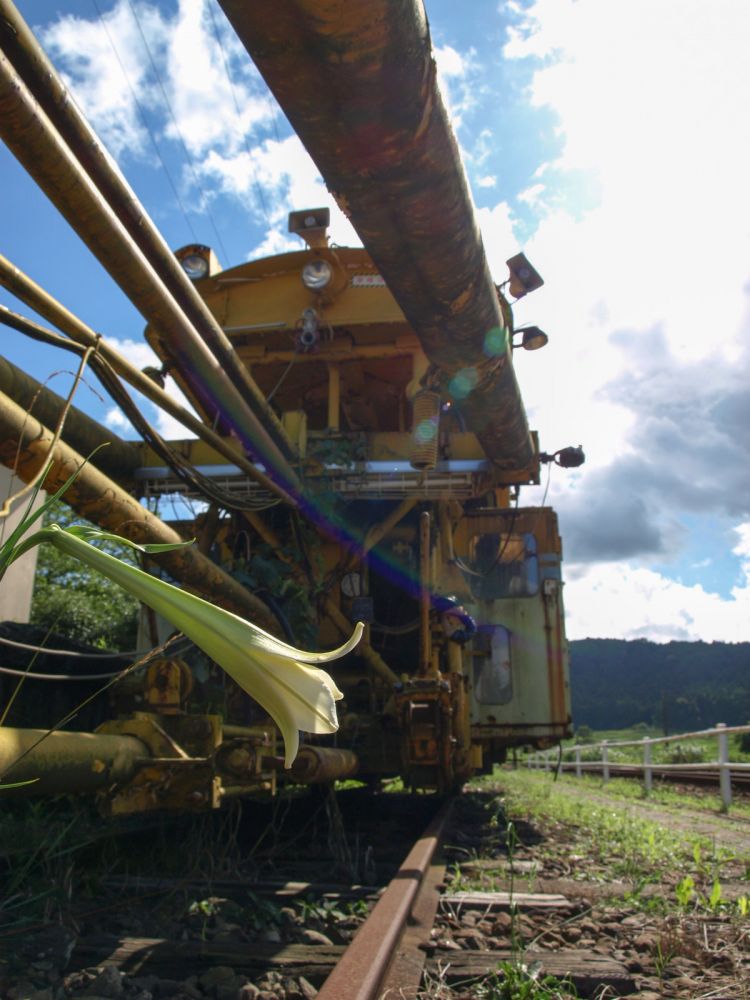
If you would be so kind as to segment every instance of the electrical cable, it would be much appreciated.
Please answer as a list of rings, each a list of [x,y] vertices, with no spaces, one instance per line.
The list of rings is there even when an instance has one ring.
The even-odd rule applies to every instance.
[[[399,626],[388,626],[373,622],[370,624],[370,628],[374,631],[380,632],[386,635],[402,635],[407,634],[419,628],[421,619],[417,618],[405,625]]]
[[[273,388],[266,398],[266,403],[270,403],[274,396],[285,380],[298,356],[297,353],[294,353],[289,363]]]
[[[114,659],[131,658],[135,656],[143,656],[149,650],[133,650],[121,652],[87,653],[79,651],[48,648],[12,640],[0,635],[0,644],[15,648],[47,655],[86,659]]]
[[[21,670],[0,666],[0,674],[26,678],[26,680],[36,680],[49,682],[56,681],[70,682],[81,681],[106,680],[117,676],[122,673],[122,669],[115,671],[104,673],[85,675],[77,675],[55,674],[38,673],[28,670]]]
[[[541,506],[544,507],[550,485],[552,468],[553,463],[549,462],[547,469],[547,478],[545,487],[542,499]]]
[[[135,404],[111,365],[105,359],[98,359],[95,370],[104,387],[142,437],[165,462],[175,475],[203,497],[227,510],[264,510],[281,502],[280,498],[256,499],[241,499],[221,488],[187,461],[162,438],[146,419]]]
[[[46,655],[85,659],[128,659],[145,656],[150,650],[131,650],[120,652],[85,652],[52,648],[45,647],[16,641],[0,635],[0,644],[24,650]],[[194,645],[189,639],[177,649],[180,654]]]
[[[122,381],[106,358],[95,352],[89,357],[89,367],[93,370],[112,399],[123,411],[134,427],[174,473],[179,478],[202,497],[227,510],[264,510],[277,505],[281,500],[268,494],[255,498],[242,500],[222,488],[200,472],[169,445],[148,422],[131,398]],[[18,322],[22,319],[3,307],[0,311],[0,321],[36,340],[63,348],[81,356],[91,350],[63,336],[30,321]]]
[[[502,557],[507,549],[510,542],[517,517],[519,508],[519,492],[516,492],[515,504],[512,512],[511,521],[505,541],[499,550],[492,564],[484,575],[488,575],[495,569],[502,559]]]

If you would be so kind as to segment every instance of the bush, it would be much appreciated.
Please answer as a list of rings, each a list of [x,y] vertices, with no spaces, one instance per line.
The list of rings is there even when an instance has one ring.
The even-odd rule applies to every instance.
[[[678,744],[672,744],[665,754],[665,762],[673,764],[683,764],[700,763],[704,762],[705,755],[705,751],[702,746],[695,744]]]

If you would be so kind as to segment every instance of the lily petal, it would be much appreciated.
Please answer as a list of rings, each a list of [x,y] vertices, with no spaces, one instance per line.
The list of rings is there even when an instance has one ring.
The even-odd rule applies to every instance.
[[[119,560],[84,541],[79,535],[52,525],[36,533],[59,549],[79,559],[110,578],[171,622],[232,676],[234,680],[268,711],[280,728],[285,746],[285,766],[290,767],[298,751],[298,730],[320,734],[335,732],[338,727],[335,702],[343,697],[330,676],[324,671],[308,664],[333,661],[349,653],[360,640],[364,626],[358,622],[350,639],[336,650],[320,653],[300,650],[278,639],[242,618]],[[90,532],[87,537],[100,537]]]

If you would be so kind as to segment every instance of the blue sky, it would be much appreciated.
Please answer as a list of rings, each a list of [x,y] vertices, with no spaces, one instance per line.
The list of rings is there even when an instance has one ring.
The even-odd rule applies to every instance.
[[[750,30],[750,6],[733,0],[650,0],[425,0],[441,79],[464,157],[492,270],[503,281],[505,259],[523,248],[547,283],[517,306],[516,323],[538,323],[551,337],[546,350],[517,357],[517,370],[531,418],[547,450],[582,443],[589,459],[583,470],[553,472],[547,499],[559,510],[565,544],[569,635],[750,641],[750,537],[748,349],[750,270],[750,72],[745,49]],[[214,245],[224,266],[287,247],[286,212],[330,201],[315,169],[236,41],[215,0],[16,0],[170,245],[199,241]],[[142,319],[4,148],[0,147],[2,253],[140,364],[148,364]],[[4,354],[43,381],[71,362],[7,329],[3,334]],[[84,387],[77,404],[127,435],[111,405]],[[357,239],[339,213],[333,212],[333,239],[342,244]],[[63,394],[70,377],[60,373],[50,383]],[[542,488],[524,492],[524,503],[540,502]],[[21,312],[26,310],[0,290],[0,301]]]

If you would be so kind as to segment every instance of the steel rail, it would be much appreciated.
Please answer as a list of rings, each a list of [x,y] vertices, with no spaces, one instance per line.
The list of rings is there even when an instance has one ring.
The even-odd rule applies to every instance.
[[[671,765],[664,767],[657,765],[648,765],[652,776],[670,783],[681,783],[701,785],[719,785],[720,771],[717,766],[708,764],[701,770],[690,769],[690,765]],[[643,779],[644,768],[642,764],[610,764],[608,768],[610,777],[617,777]],[[739,765],[731,764],[727,766],[731,773],[731,783],[739,788],[750,787],[750,775],[745,771],[737,769]],[[603,765],[589,762],[581,762],[581,771],[592,773],[601,773]],[[562,769],[567,772],[575,769],[576,763],[564,762]]]
[[[449,800],[430,823],[413,847],[367,919],[319,991],[317,1000],[375,1000],[397,949],[408,918],[418,900],[419,893],[433,857],[444,834],[452,811],[452,800]]]

